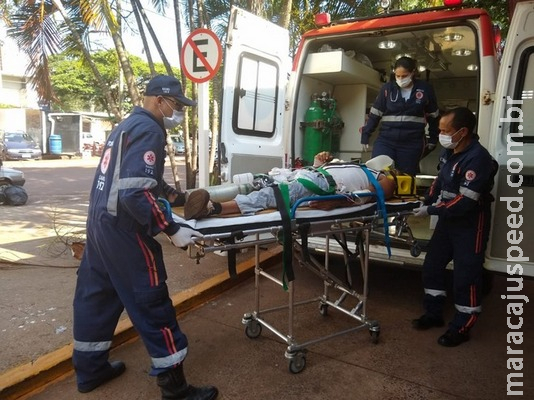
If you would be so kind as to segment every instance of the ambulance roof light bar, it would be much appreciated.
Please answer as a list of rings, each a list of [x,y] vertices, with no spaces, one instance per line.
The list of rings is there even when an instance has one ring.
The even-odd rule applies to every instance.
[[[316,27],[321,28],[329,25],[332,23],[330,14],[325,12],[315,14],[314,20]],[[443,0],[444,7],[458,7],[463,4],[463,0]],[[380,0],[380,7],[389,15],[389,9],[391,5],[391,0]],[[434,7],[434,9],[438,9],[443,7]],[[355,19],[351,19],[354,21]]]
[[[454,7],[462,5],[463,1],[464,0],[444,0],[444,5],[448,7]]]
[[[330,25],[331,21],[331,17],[329,13],[319,13],[315,15],[314,20],[316,26],[320,28],[321,27],[327,26]]]

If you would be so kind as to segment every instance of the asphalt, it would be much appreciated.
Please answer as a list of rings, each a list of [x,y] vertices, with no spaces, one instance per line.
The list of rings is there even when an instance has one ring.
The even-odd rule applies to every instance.
[[[321,399],[505,399],[507,387],[507,345],[507,302],[500,296],[508,294],[506,276],[495,276],[492,290],[483,302],[484,312],[472,332],[470,341],[456,348],[444,348],[435,343],[444,327],[422,332],[412,330],[410,321],[421,313],[421,278],[419,270],[371,263],[368,278],[370,293],[367,305],[367,316],[380,324],[378,343],[374,343],[367,327],[332,338],[327,336],[358,326],[359,322],[331,308],[325,315],[319,312],[318,301],[294,307],[293,339],[296,344],[312,343],[306,346],[306,365],[301,373],[291,373],[285,354],[287,343],[265,326],[258,338],[248,338],[242,321],[243,315],[255,311],[254,251],[250,250],[238,255],[240,279],[232,279],[227,275],[227,258],[212,253],[198,260],[187,258],[185,253],[162,240],[169,274],[169,283],[181,328],[189,337],[189,354],[185,363],[186,376],[192,385],[212,384],[219,388],[219,399]],[[67,253],[50,255],[50,227],[21,223],[29,215],[21,208],[3,209],[3,227],[0,248],[9,248],[17,259],[12,263],[4,261],[1,265],[2,287],[10,287],[0,293],[2,320],[2,362],[0,372],[0,399],[161,399],[154,377],[148,375],[150,359],[125,315],[118,328],[110,358],[123,360],[128,368],[121,377],[86,394],[78,394],[70,362],[71,342],[70,309],[77,262]],[[289,334],[288,293],[269,280],[261,278],[259,292],[260,308],[267,322],[285,337]],[[534,315],[529,304],[524,304],[523,343],[514,346],[524,358],[523,396],[534,399],[534,370],[532,366],[534,344]],[[323,292],[323,281],[308,269],[295,263],[296,278],[294,283],[296,301],[314,299]],[[281,278],[280,247],[263,248],[261,264],[275,278]],[[75,225],[84,205],[70,202],[65,218]],[[522,294],[534,299],[534,282],[525,279]],[[336,261],[332,269],[340,278],[344,276]],[[39,301],[23,295],[40,291]],[[265,308],[283,307],[273,313],[263,313]],[[449,299],[447,318],[451,316],[453,305]],[[40,209],[39,216],[48,211]]]
[[[485,300],[485,313],[493,318],[482,318],[472,333],[472,340],[456,348],[443,348],[435,342],[443,329],[435,329],[425,332],[413,332],[409,322],[419,310],[418,272],[373,265],[370,276],[371,294],[368,305],[368,316],[380,322],[381,330],[378,343],[373,344],[367,328],[308,346],[305,369],[297,374],[291,373],[285,356],[286,344],[265,327],[258,338],[251,339],[245,334],[242,315],[253,310],[255,290],[253,280],[249,279],[198,307],[179,316],[180,325],[190,338],[190,353],[185,364],[186,374],[190,383],[195,385],[214,384],[220,389],[219,399],[426,399],[505,399],[506,395],[506,313],[504,304],[496,294]],[[74,375],[70,371],[38,393],[24,398],[39,399],[159,399],[160,395],[154,379],[148,376],[149,360],[141,341],[135,339],[112,350],[111,358],[126,361],[127,369],[123,376],[87,394],[77,394]],[[295,307],[294,340],[299,344],[354,326],[355,321],[333,310],[325,316],[321,315],[316,303]],[[297,300],[312,298],[322,291],[321,281],[304,269],[298,269],[295,284]],[[287,293],[267,280],[260,288],[262,308],[287,304]],[[268,322],[283,332],[288,333],[288,314],[282,310],[265,316]],[[534,393],[531,365],[525,361],[524,393],[527,399]],[[506,284],[504,279],[496,279],[494,290],[502,294]],[[524,327],[524,332],[531,339],[534,326],[531,317]],[[532,361],[532,341],[525,341],[522,348]],[[280,276],[280,266],[268,270],[275,276]],[[534,286],[529,282],[527,294],[534,295]]]

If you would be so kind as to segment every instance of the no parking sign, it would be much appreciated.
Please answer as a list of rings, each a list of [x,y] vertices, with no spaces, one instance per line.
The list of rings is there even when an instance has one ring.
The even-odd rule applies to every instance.
[[[211,30],[201,28],[192,32],[186,40],[182,48],[181,57],[182,67],[187,77],[194,82],[199,83],[205,82],[213,78],[219,70],[222,58],[222,48],[218,38]]]

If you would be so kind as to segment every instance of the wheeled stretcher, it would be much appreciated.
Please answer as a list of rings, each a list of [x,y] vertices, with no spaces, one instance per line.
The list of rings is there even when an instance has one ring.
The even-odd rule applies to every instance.
[[[287,344],[285,356],[289,361],[289,370],[293,373],[300,373],[306,366],[306,348],[310,345],[358,330],[368,330],[374,343],[378,342],[380,331],[380,323],[368,317],[366,307],[368,290],[369,246],[372,241],[384,243],[384,251],[389,251],[390,243],[399,241],[413,247],[418,246],[407,223],[407,218],[415,207],[420,206],[418,201],[391,202],[382,204],[372,203],[326,211],[314,209],[304,206],[310,201],[337,199],[339,195],[301,199],[291,209],[289,214],[284,217],[283,212],[272,210],[251,216],[219,217],[185,221],[175,214],[175,220],[182,222],[203,233],[204,237],[197,240],[195,248],[190,248],[190,256],[199,259],[209,252],[227,251],[230,275],[235,274],[235,254],[238,249],[255,247],[255,295],[253,311],[246,313],[242,320],[247,338],[257,338],[261,333],[264,326]],[[356,323],[344,330],[299,343],[294,335],[294,318],[297,306],[318,302],[320,314],[326,315],[330,307],[352,318]],[[315,297],[301,301],[295,301],[295,282],[292,263],[295,258],[301,266],[315,273],[323,282],[323,291]],[[262,310],[260,303],[261,278],[266,278],[284,289],[289,297],[287,305]],[[283,273],[281,277],[277,277],[261,268],[259,262],[261,249],[267,245],[276,243],[283,246]],[[330,271],[330,245],[334,240],[342,249],[347,272],[346,279],[341,279]],[[267,317],[273,312],[286,309],[288,314],[287,333],[280,330]],[[319,261],[319,257],[309,249],[308,242],[309,237],[319,237],[324,239],[324,261]],[[361,282],[355,290],[350,270],[350,263],[356,259],[361,269]]]

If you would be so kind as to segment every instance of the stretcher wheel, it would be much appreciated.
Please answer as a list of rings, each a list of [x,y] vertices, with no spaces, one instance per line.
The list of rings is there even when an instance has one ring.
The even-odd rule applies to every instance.
[[[255,339],[255,338],[259,337],[262,331],[262,327],[260,323],[255,320],[251,320],[246,323],[245,332],[246,336],[251,339]]]
[[[328,314],[328,304],[322,303],[320,303],[319,308],[320,314],[323,316],[327,316]]]
[[[373,344],[377,344],[379,340],[380,331],[376,331],[370,330],[369,332],[371,336],[371,340]]]
[[[421,248],[418,242],[417,243],[415,240],[410,249],[410,252],[411,256],[416,257],[418,257],[421,253]]]
[[[297,353],[294,357],[289,360],[289,371],[294,374],[295,374],[299,373],[303,371],[306,365],[306,357],[304,353]]]

